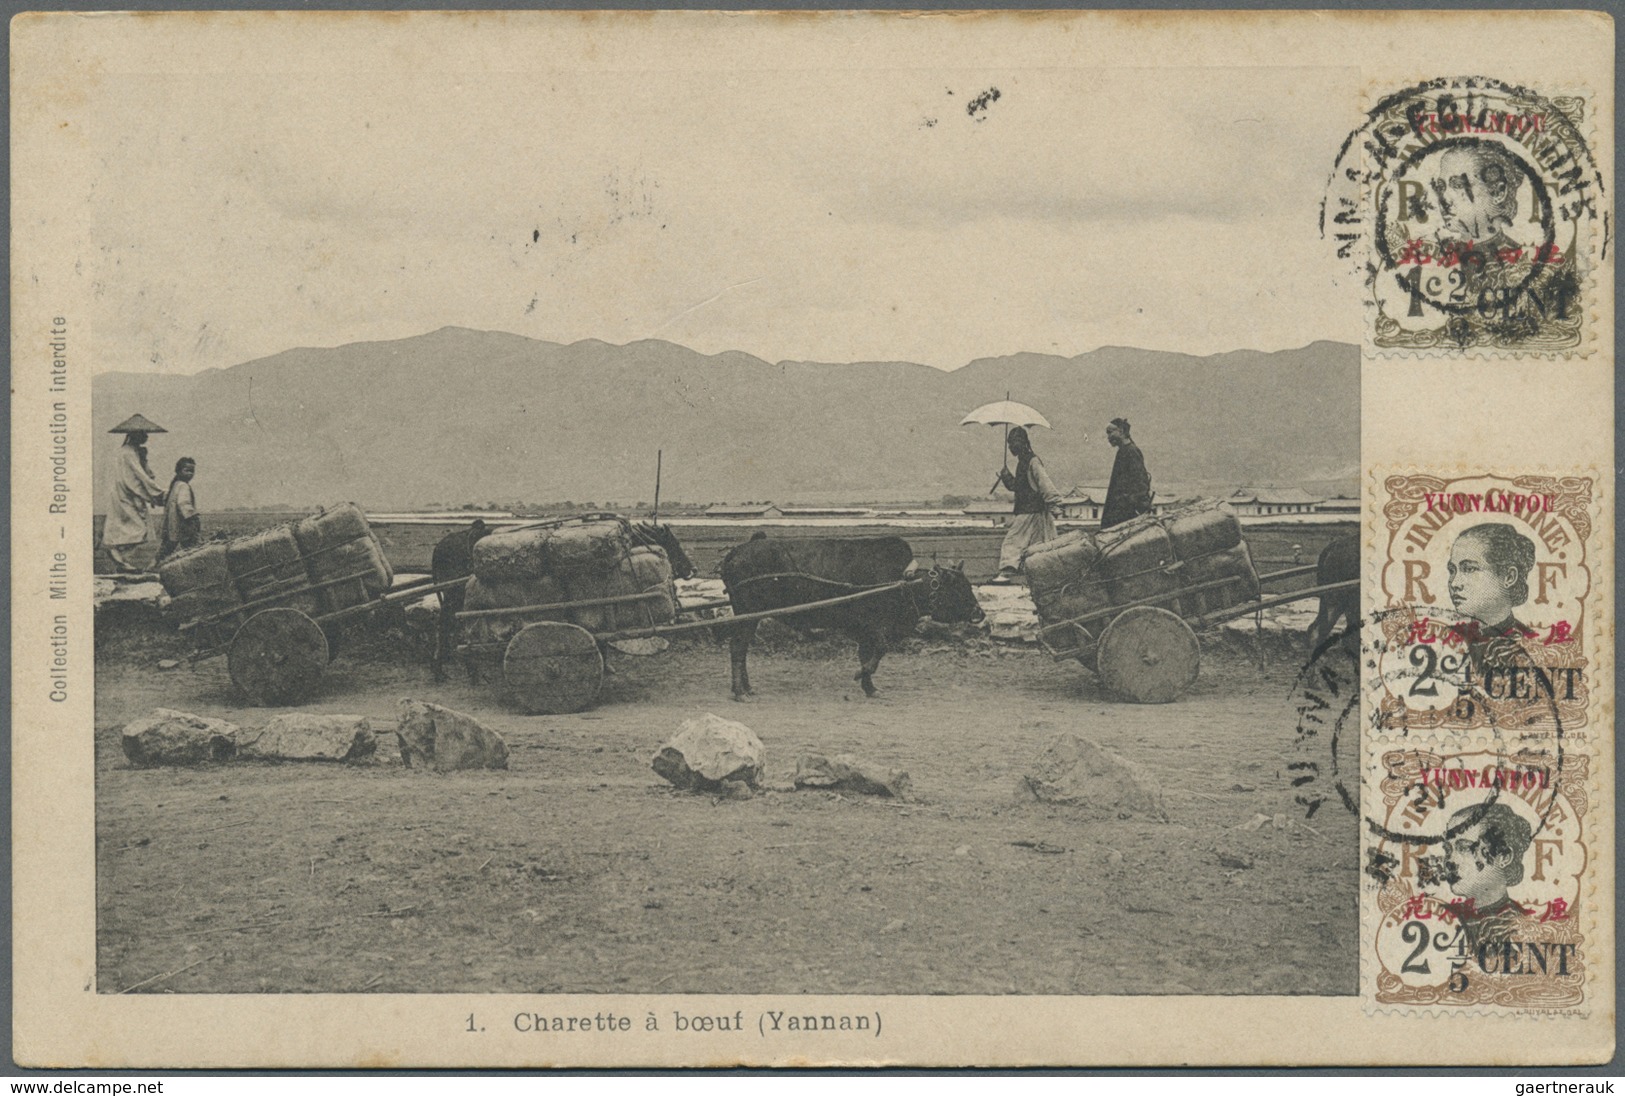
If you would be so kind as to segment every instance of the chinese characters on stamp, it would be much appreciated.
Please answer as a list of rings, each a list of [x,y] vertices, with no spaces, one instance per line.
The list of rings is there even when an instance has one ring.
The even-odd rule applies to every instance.
[[[1322,210],[1322,231],[1336,244],[1339,255],[1360,264],[1366,277],[1366,341],[1368,352],[1455,356],[1571,356],[1589,354],[1593,340],[1589,275],[1607,248],[1609,208],[1604,184],[1585,136],[1592,110],[1583,94],[1543,94],[1481,76],[1434,79],[1381,97],[1342,147]]]

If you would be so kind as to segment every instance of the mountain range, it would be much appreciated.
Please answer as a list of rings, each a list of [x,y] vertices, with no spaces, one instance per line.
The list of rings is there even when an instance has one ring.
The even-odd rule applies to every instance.
[[[1043,411],[1053,428],[1033,430],[1033,442],[1061,489],[1107,481],[1113,455],[1103,428],[1115,416],[1129,419],[1157,487],[1302,486],[1328,493],[1356,493],[1359,473],[1359,352],[1355,346],[1326,342],[1278,352],[1239,351],[1204,357],[1110,346],[1072,357],[1025,353],[979,359],[951,372],[909,362],[769,362],[738,351],[708,356],[659,339],[617,346],[591,339],[566,345],[504,333],[449,327],[411,338],[289,351],[187,376],[108,371],[93,378],[98,501],[105,497],[116,437],[105,431],[135,411],[168,428],[149,442],[152,469],[164,483],[181,454],[198,459],[197,492],[204,510],[311,505],[351,499],[374,511],[452,504],[651,499],[658,450],[663,451],[662,497],[673,501],[815,503],[985,497],[1003,458],[1000,429],[957,425],[969,409],[1008,396]]]

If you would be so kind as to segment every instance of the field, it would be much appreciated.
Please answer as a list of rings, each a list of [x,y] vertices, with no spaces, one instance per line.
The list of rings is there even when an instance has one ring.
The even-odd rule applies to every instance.
[[[185,769],[132,769],[118,745],[122,725],[160,705],[259,726],[277,710],[243,707],[218,660],[161,672],[155,663],[184,651],[174,633],[136,610],[97,621],[97,991],[155,993],[491,992],[1061,994],[1354,994],[1358,978],[1356,819],[1333,805],[1308,820],[1293,802],[1294,680],[1305,650],[1209,638],[1197,689],[1174,705],[1143,707],[1106,701],[1084,669],[975,637],[916,638],[886,658],[876,679],[883,697],[866,702],[851,680],[856,658],[848,644],[765,627],[751,663],[757,703],[729,702],[725,648],[688,638],[657,658],[618,658],[598,707],[572,716],[524,716],[503,705],[495,687],[431,682],[422,635],[397,623],[347,644],[307,709],[364,714],[386,733],[402,696],[437,701],[485,720],[512,748],[509,770],[440,775],[403,767],[387,732],[373,761],[356,765],[232,763]],[[1085,736],[1146,768],[1162,784],[1169,820],[1083,817],[1077,809],[1037,803],[1020,781],[1047,742],[1065,731]],[[708,711],[746,722],[767,746],[766,788],[746,800],[676,792],[649,768],[650,756],[684,719]],[[877,768],[907,769],[914,789],[906,802],[789,788],[798,755],[852,752]],[[1262,814],[1282,823],[1242,828]]]

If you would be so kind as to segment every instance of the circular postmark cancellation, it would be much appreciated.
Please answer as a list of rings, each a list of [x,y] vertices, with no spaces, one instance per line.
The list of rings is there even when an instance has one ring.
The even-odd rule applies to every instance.
[[[1609,227],[1605,185],[1584,135],[1588,105],[1581,95],[1544,95],[1483,76],[1432,79],[1381,98],[1340,149],[1321,210],[1321,230],[1366,278],[1369,342],[1377,349],[1460,352],[1476,348],[1517,353],[1552,354],[1577,351],[1587,337],[1588,266],[1607,254]]]
[[[1294,743],[1298,757],[1286,765],[1296,804],[1305,811],[1305,818],[1311,818],[1329,802],[1340,803],[1350,814],[1358,814],[1360,747],[1360,622],[1355,621],[1348,629],[1319,643],[1294,681],[1291,700],[1296,716]]]

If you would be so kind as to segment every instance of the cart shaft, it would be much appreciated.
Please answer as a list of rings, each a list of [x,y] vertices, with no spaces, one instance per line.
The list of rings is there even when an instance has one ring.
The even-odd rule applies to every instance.
[[[564,602],[502,608],[463,611],[456,614],[457,620],[502,618],[544,612],[554,612],[633,603],[667,598],[666,592],[656,590],[643,593]]]
[[[1204,615],[1201,619],[1208,625],[1223,623],[1229,620],[1241,618],[1263,609],[1274,607],[1332,592],[1355,589],[1359,587],[1359,580],[1348,581],[1317,586],[1287,594],[1246,604]]]
[[[670,635],[794,615],[804,612],[846,604],[903,588],[908,583],[901,581],[852,594],[783,608],[736,615],[731,617],[669,625],[660,625],[601,634],[594,636],[600,642]]]

